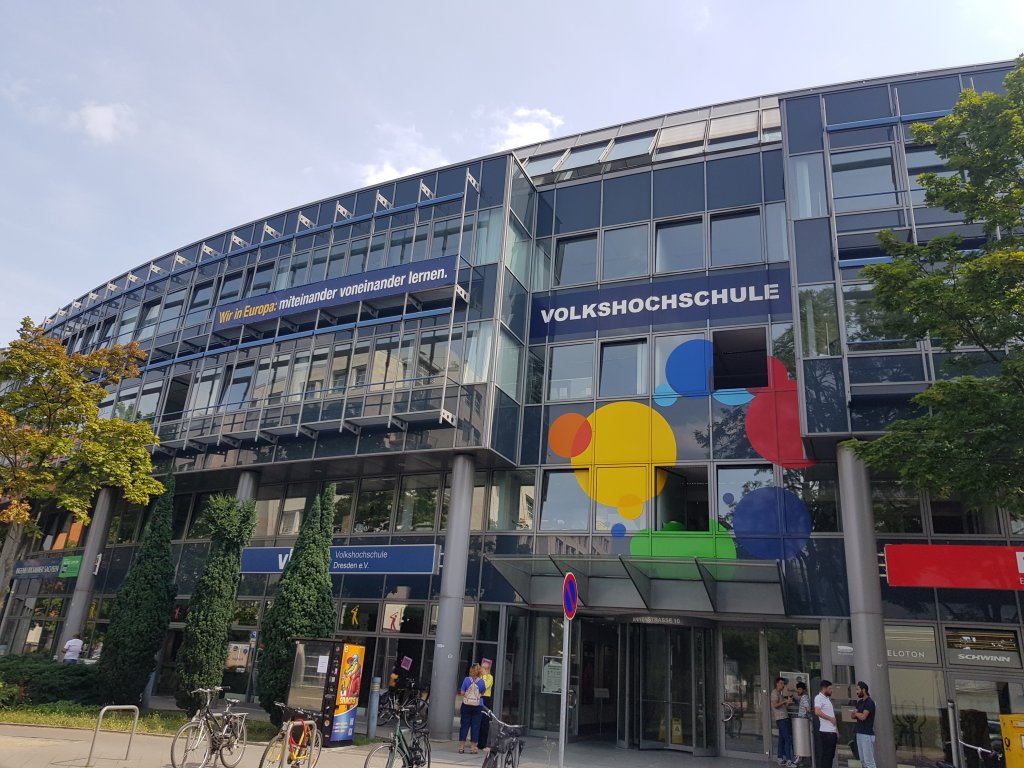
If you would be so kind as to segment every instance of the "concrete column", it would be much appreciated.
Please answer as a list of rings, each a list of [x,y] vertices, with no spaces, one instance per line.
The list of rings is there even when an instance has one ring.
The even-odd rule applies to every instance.
[[[114,492],[111,488],[103,488],[99,492],[87,532],[80,573],[77,579],[61,635],[57,647],[58,653],[73,635],[82,631],[85,621],[95,578],[94,571],[96,557],[101,551],[107,539],[111,511],[113,506]]]
[[[236,498],[240,501],[252,500],[256,498],[256,494],[259,486],[259,473],[251,470],[246,470],[241,473],[238,483],[236,493]]]
[[[443,565],[441,572],[441,586],[431,682],[432,705],[429,710],[429,726],[432,737],[437,740],[450,740],[452,731],[453,710],[448,707],[453,700],[464,670],[459,670],[462,619],[466,585],[474,480],[474,458],[469,455],[456,455],[453,460],[451,501],[448,514]]]
[[[896,764],[891,697],[882,609],[879,571],[869,478],[866,466],[849,448],[839,446],[837,458],[851,620],[851,631],[856,679],[865,681],[870,687],[870,694],[876,703],[875,732],[875,754],[878,765],[891,766]]]

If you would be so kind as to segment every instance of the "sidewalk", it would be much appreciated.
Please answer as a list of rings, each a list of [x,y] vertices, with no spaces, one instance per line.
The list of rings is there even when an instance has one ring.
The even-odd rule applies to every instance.
[[[92,731],[31,726],[0,725],[0,768],[45,768],[49,766],[83,768],[88,757]],[[725,758],[694,757],[690,754],[668,751],[651,751],[621,750],[608,743],[578,742],[566,746],[565,765],[575,768],[753,768],[770,765],[766,760],[736,760]],[[123,759],[129,734],[118,732],[100,732],[92,760],[94,768],[170,768],[170,736],[135,735],[128,759]],[[520,765],[524,768],[550,768],[558,764],[557,743],[551,740],[528,737]],[[323,749],[318,768],[362,768],[370,745]],[[479,768],[483,755],[458,754],[456,741],[432,742],[431,765]],[[264,748],[264,744],[249,744],[238,768],[257,768]]]

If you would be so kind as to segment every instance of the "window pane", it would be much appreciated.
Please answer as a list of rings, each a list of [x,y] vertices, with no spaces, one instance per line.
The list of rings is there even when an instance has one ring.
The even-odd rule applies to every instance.
[[[691,221],[664,223],[657,225],[656,242],[655,271],[659,273],[693,269],[704,269],[704,244],[702,219],[691,220]]]
[[[574,471],[547,471],[544,476],[540,527],[541,531],[558,530],[589,530],[589,497],[581,486],[589,487],[589,473],[586,469]]]
[[[818,150],[822,149],[822,130],[820,101],[818,96],[785,101],[787,131],[790,153],[797,153]]]
[[[535,499],[534,476],[533,472],[511,471],[498,471],[493,474],[489,510],[488,530],[531,530],[533,525]]]
[[[893,141],[893,128],[888,126],[873,127],[840,131],[829,134],[829,144],[832,149],[889,142]]]
[[[711,221],[711,266],[721,266],[762,262],[760,212],[754,211],[735,215],[713,217]]]
[[[527,173],[532,176],[542,175],[551,171],[556,163],[562,156],[564,152],[557,153],[535,157],[530,159],[526,166]]]
[[[404,477],[395,527],[395,531],[429,531],[435,529],[440,489],[440,474],[412,475]]]
[[[672,531],[708,532],[710,528],[710,511],[708,477],[708,470],[706,466],[689,467],[660,467],[656,469],[656,487],[661,487],[662,491],[656,496],[656,530]]]
[[[600,221],[600,209],[601,187],[600,181],[575,186],[559,188],[556,194],[555,217],[555,234],[598,228]]]
[[[790,177],[792,185],[793,220],[826,216],[828,212],[822,154],[814,154],[790,158]]]
[[[552,347],[550,351],[548,396],[549,400],[565,400],[587,398],[593,397],[593,362],[594,348],[592,343]]]
[[[717,495],[716,504],[719,523],[729,530],[733,530],[733,515],[738,504],[745,495],[754,490],[764,487],[770,487],[774,485],[772,466],[756,466],[732,467],[720,467],[717,472]]]
[[[651,181],[649,172],[609,179],[604,182],[603,197],[603,212],[602,221],[604,226],[610,226],[645,220],[651,218]]]
[[[785,199],[784,184],[783,163],[781,151],[763,152],[761,156],[763,168],[764,200],[767,202]]]
[[[836,211],[841,212],[898,206],[897,186],[893,164],[891,149],[887,147],[875,148],[831,155],[833,190]]]
[[[617,343],[607,343],[601,346],[601,362],[599,396],[604,397],[621,397],[647,394],[647,341],[633,341]]]
[[[583,147],[578,147],[571,150],[568,157],[559,169],[561,171],[568,170],[596,163],[604,151],[607,146],[607,142]]]
[[[597,272],[597,236],[588,236],[580,238],[561,240],[557,242],[553,280],[553,286],[568,285],[595,281]]]
[[[788,237],[786,222],[786,211],[784,203],[765,205],[767,252],[769,262],[789,261]]]
[[[873,297],[873,288],[869,285],[843,286],[843,297],[847,342],[850,351],[859,351],[877,349],[886,349],[909,348],[916,346],[916,342],[898,338],[891,338],[885,329],[885,323],[889,318],[888,314],[876,306]]]
[[[831,227],[828,218],[794,221],[794,233],[798,282],[809,283],[831,281],[834,276]]]
[[[913,114],[951,109],[958,99],[960,92],[959,77],[948,77],[908,82],[897,85],[896,89],[900,112],[904,115]]]
[[[831,284],[818,288],[801,289],[799,293],[799,303],[803,357],[812,357],[837,355],[840,351],[835,289]]]
[[[390,527],[391,514],[394,501],[395,477],[362,479],[357,504],[354,528],[355,533],[368,533],[387,532]]]
[[[625,137],[616,139],[615,143],[611,150],[605,157],[605,162],[649,153],[654,133],[648,133],[637,136]]]
[[[876,531],[880,533],[923,533],[920,499],[916,491],[894,479],[872,477],[870,481],[873,511]]]
[[[826,121],[828,125],[892,116],[887,85],[825,95],[825,103]]]
[[[707,200],[709,209],[736,207],[762,202],[760,158],[759,153],[743,156],[712,161],[707,164]]]
[[[611,279],[644,275],[649,274],[648,245],[648,224],[637,226],[604,231],[604,242],[602,262],[602,279]]]
[[[703,211],[705,202],[704,177],[704,163],[695,163],[687,165],[655,171],[653,185],[654,191],[653,214],[654,218],[683,215]]]
[[[717,331],[713,332],[713,370],[715,390],[760,387],[768,386],[767,350],[767,336],[764,328],[747,328],[741,329]]]

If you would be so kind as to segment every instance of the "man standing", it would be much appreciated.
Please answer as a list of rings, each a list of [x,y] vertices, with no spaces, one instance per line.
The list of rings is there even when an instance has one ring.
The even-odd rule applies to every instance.
[[[818,768],[832,768],[835,756],[838,736],[837,722],[832,702],[830,697],[832,693],[832,683],[824,678],[820,684],[820,689],[814,700],[814,710],[820,721],[819,727],[821,742],[821,761]]]
[[[806,682],[798,681],[795,686],[797,695],[798,705],[798,710],[797,717],[801,720],[810,720],[812,716],[811,708],[811,704],[807,690]],[[795,761],[798,766],[801,765],[802,758],[796,756]],[[808,735],[812,729],[808,728]],[[795,738],[794,740],[794,754],[795,752]]]
[[[856,686],[857,703],[854,718],[858,721],[855,725],[855,736],[859,757],[864,768],[876,768],[874,756],[874,745],[875,737],[873,727],[875,716],[875,702],[870,698],[868,685],[862,681],[857,681]]]
[[[77,664],[83,647],[83,643],[80,634],[75,634],[72,639],[68,640],[63,649],[63,655],[62,659],[64,664]]]
[[[793,699],[783,692],[788,681],[783,676],[775,679],[775,687],[770,696],[770,702],[773,719],[778,730],[778,764],[782,766],[795,766],[791,724],[788,713],[788,707]]]

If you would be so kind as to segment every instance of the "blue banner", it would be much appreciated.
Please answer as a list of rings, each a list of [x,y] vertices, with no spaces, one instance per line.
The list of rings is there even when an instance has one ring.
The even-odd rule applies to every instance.
[[[42,578],[47,579],[57,578],[61,564],[63,558],[58,556],[17,561],[14,567],[12,579],[19,579]]]
[[[433,574],[437,572],[440,552],[439,545],[423,545],[331,546],[331,575],[339,575],[347,573],[366,574]],[[241,561],[241,573],[282,573],[293,552],[291,547],[248,547],[243,549]]]
[[[455,285],[456,256],[441,258],[384,268],[324,281],[314,284],[282,290],[219,306],[215,311],[214,330],[218,330],[285,316],[314,309],[331,308],[366,300]]]
[[[530,341],[541,341],[568,334],[588,333],[599,330],[668,325],[675,323],[757,316],[791,316],[793,310],[790,285],[790,271],[787,263],[748,270],[713,272],[692,277],[669,279],[648,283],[611,286],[599,289],[565,290],[549,296],[533,296],[531,310]]]

